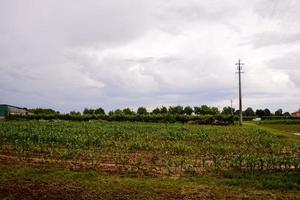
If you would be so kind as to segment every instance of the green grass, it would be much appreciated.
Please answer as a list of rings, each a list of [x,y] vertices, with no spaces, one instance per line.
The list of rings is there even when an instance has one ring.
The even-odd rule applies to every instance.
[[[236,198],[238,199],[247,197],[251,199],[265,199],[271,196],[275,198],[295,199],[299,199],[300,178],[293,173],[281,174],[231,174],[230,178],[226,175],[217,177],[210,176],[206,176],[194,178],[147,178],[125,177],[100,173],[93,171],[77,172],[64,169],[37,167],[16,165],[0,165],[0,198],[8,197],[13,199],[21,196],[21,200],[36,196],[43,199],[48,199],[52,197],[59,197],[65,199],[80,199],[84,198],[91,199],[182,199],[195,199],[199,198],[204,199],[215,199]]]
[[[107,199],[152,199],[192,199],[249,198],[257,199],[284,198],[295,199],[299,196],[300,184],[299,168],[300,164],[300,141],[288,132],[293,131],[299,126],[283,125],[279,126],[263,124],[247,123],[243,126],[203,126],[184,124],[177,124],[118,122],[74,122],[62,121],[58,122],[40,121],[9,121],[0,123],[0,193],[5,197],[16,199],[34,199],[45,193],[45,199],[60,197],[64,199],[90,199],[98,198]]]
[[[270,128],[278,130],[289,133],[300,133],[300,124],[261,124],[261,126]]]
[[[254,124],[261,128],[262,128],[280,137],[287,138],[294,140],[300,140],[300,136],[295,134],[296,133],[300,133],[300,124],[295,124],[283,123],[283,124],[264,122],[266,123],[248,123],[249,126],[249,124],[254,125]]]
[[[194,175],[214,170],[231,169],[236,169],[249,171],[258,170],[290,170],[299,167],[300,142],[289,140],[288,135],[274,132],[267,128],[261,128],[253,124],[249,124],[242,127],[236,126],[219,127],[215,126],[202,126],[183,124],[134,123],[130,122],[103,122],[99,123],[79,122],[54,122],[25,121],[21,122],[0,122],[0,141],[2,154],[14,156],[14,159],[34,158],[42,162],[48,162],[68,164],[66,160],[74,160],[76,167],[83,167],[88,164],[90,168],[99,168],[99,163],[113,164],[127,166],[126,170],[134,173],[152,175],[158,174],[163,175],[182,175],[188,172]]]

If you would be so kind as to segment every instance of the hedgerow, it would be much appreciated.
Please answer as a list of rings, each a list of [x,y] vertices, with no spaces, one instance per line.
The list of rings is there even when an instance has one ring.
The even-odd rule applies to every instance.
[[[206,124],[211,124],[216,121],[222,122],[226,125],[233,124],[234,120],[233,116],[219,115],[172,115],[168,114],[144,115],[133,114],[129,115],[120,114],[106,115],[89,115],[91,114],[83,115],[57,114],[51,114],[49,115],[29,115],[25,116],[15,115],[11,115],[6,119],[11,120],[57,120],[80,121],[88,121],[97,120],[102,121],[100,120],[109,121],[118,121],[141,122],[152,122],[173,123],[178,122],[185,123],[191,121],[200,120],[204,120]]]

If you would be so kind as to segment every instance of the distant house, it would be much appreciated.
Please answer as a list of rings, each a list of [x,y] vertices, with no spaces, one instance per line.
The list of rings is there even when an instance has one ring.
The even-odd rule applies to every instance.
[[[293,117],[300,117],[300,108],[299,110],[291,114]]]
[[[31,113],[26,109],[28,108],[23,108],[10,105],[4,104],[0,104],[0,120],[5,118],[10,115],[27,115]]]

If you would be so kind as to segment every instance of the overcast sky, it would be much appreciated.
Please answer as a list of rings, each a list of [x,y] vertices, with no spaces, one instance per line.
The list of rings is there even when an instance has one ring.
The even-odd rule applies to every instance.
[[[241,58],[244,63],[243,86],[244,107],[277,109],[282,107],[284,111],[296,111],[300,106],[300,0],[150,0],[51,0],[47,1],[35,0],[0,0],[0,103],[10,104],[25,107],[48,107],[65,112],[76,110],[82,111],[85,107],[103,107],[106,111],[119,108],[144,106],[150,109],[163,105],[200,105],[204,104],[221,107],[229,105],[232,98],[234,106],[238,108],[238,80],[235,63]]]

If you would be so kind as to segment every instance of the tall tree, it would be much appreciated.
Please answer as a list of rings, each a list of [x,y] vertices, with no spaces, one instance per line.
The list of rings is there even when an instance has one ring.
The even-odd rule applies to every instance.
[[[230,115],[234,113],[235,109],[229,106],[228,107],[224,107],[221,113],[224,115]]]
[[[170,106],[168,112],[171,114],[184,114],[184,111],[183,107],[178,105],[179,106],[173,106],[175,107]]]
[[[123,113],[126,115],[131,115],[135,113],[129,108],[125,108],[124,110],[123,108]]]
[[[283,113],[284,116],[290,116],[292,115],[288,112]]]
[[[59,112],[49,108],[35,108],[33,109],[29,109],[29,113],[30,112],[34,114],[47,114],[45,115],[54,114],[60,114]]]
[[[246,112],[244,112],[246,116],[254,116],[255,114],[254,110],[250,107],[249,107],[244,111]]]
[[[194,109],[194,113],[198,115],[202,114],[201,113],[201,108],[197,106],[195,106]]]
[[[72,111],[71,110],[70,115],[81,115],[81,113],[76,111]]]
[[[193,112],[193,108],[189,106],[186,106],[184,109],[184,114],[189,115],[191,115]]]
[[[95,110],[94,112],[94,109],[85,108],[83,112],[84,115],[89,114],[94,114]]]
[[[257,109],[256,111],[256,115],[259,117],[266,116],[265,111],[261,109]]]
[[[200,108],[200,114],[204,115],[209,114],[211,114],[210,109],[207,105],[202,105]]]
[[[161,110],[160,112],[160,108],[154,108],[156,109],[152,110],[152,114],[160,114]]]
[[[113,114],[121,115],[124,114],[122,110],[120,109],[115,109],[117,110],[113,111]]]
[[[162,106],[160,110],[160,113],[163,114],[167,114],[168,113],[168,109],[164,106]]]
[[[147,109],[144,107],[139,107],[137,110],[137,114],[143,115],[148,114]]]
[[[265,116],[271,116],[271,112],[267,107],[265,110],[264,108]]]
[[[275,111],[275,116],[282,116],[283,112],[283,110],[281,108]]]
[[[94,113],[100,115],[105,115],[105,112],[103,108],[97,108]]]
[[[213,115],[219,114],[219,109],[216,107],[211,107],[210,110],[210,114]]]

